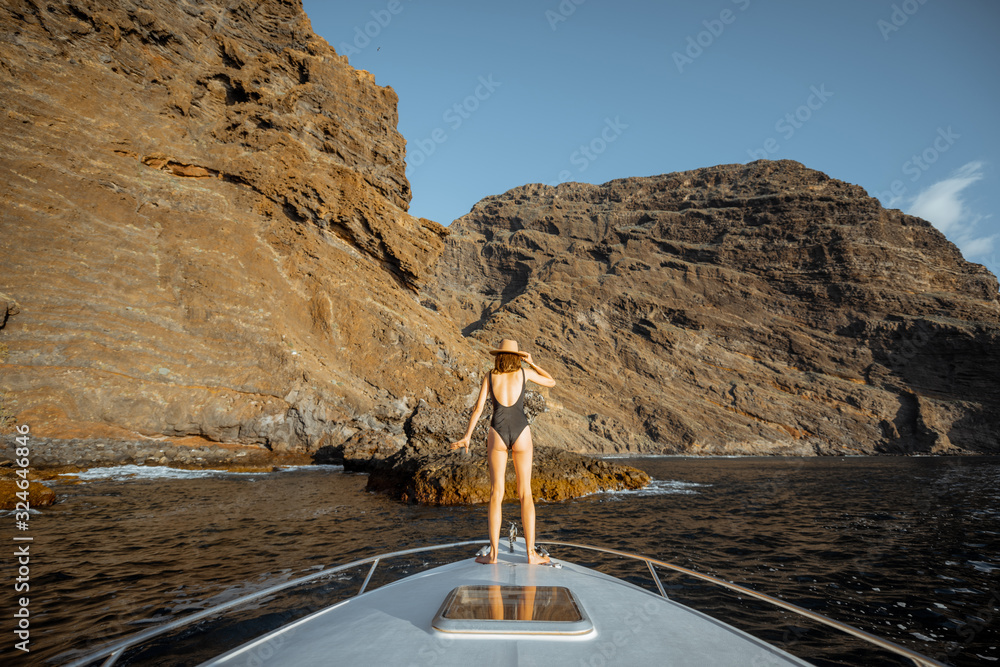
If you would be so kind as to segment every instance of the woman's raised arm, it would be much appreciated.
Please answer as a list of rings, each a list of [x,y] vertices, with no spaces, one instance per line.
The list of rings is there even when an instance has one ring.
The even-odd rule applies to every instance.
[[[551,388],[555,386],[556,382],[549,373],[534,363],[530,354],[527,354],[524,359],[530,368],[525,373],[526,379],[542,386]]]

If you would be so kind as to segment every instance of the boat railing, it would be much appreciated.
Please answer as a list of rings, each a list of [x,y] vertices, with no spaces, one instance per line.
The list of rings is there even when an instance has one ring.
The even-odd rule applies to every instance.
[[[705,581],[770,604],[818,622],[876,645],[881,648],[909,659],[919,667],[947,667],[945,664],[898,644],[850,625],[825,616],[791,603],[716,577],[650,557],[609,548],[568,542],[539,540],[536,544],[576,548],[610,554],[635,560],[644,561],[662,597],[668,597],[654,566],[660,567]]]
[[[128,650],[167,633],[228,611],[272,594],[338,573],[371,564],[359,590],[348,600],[365,592],[377,567],[382,561],[404,556],[459,547],[486,544],[486,540],[472,540],[401,550],[359,559],[346,564],[322,569],[304,576],[271,586],[112,642],[96,651],[68,663],[63,667],[87,667],[104,658],[99,667],[112,667]],[[705,581],[792,612],[866,641],[910,660],[919,667],[948,667],[942,663],[900,645],[857,628],[788,602],[718,578],[654,558],[609,548],[568,542],[539,540],[535,544],[581,549],[608,554],[644,562],[661,596],[668,597],[656,569],[663,568]]]
[[[93,664],[102,658],[107,658],[99,667],[112,667],[127,650],[156,637],[249,603],[272,594],[338,573],[371,563],[371,567],[359,591],[350,597],[355,597],[364,593],[377,566],[382,560],[419,553],[457,547],[483,544],[485,540],[474,540],[402,550],[373,556],[338,566],[322,569],[307,575],[271,586],[158,626],[140,632],[108,645],[90,654],[67,663],[64,667],[85,667]]]

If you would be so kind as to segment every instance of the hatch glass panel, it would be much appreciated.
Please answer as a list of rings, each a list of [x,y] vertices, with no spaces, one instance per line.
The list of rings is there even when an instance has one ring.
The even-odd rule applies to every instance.
[[[447,596],[433,622],[434,628],[446,632],[513,634],[584,634],[593,630],[593,626],[583,609],[568,588],[556,586],[465,585],[455,588]]]

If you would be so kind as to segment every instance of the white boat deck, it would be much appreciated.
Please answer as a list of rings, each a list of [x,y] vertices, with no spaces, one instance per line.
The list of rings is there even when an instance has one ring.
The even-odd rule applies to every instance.
[[[574,564],[552,559],[562,567],[528,565],[523,542],[519,540],[511,554],[505,541],[501,543],[500,562],[494,565],[477,564],[472,557],[414,575],[321,610],[203,664],[212,666],[273,665],[301,667],[336,664],[367,665],[655,665],[729,666],[810,665],[775,647],[687,607],[623,581]],[[545,587],[567,587],[593,623],[593,630],[580,635],[528,634],[523,623],[512,624],[513,633],[503,634],[503,621],[487,621],[502,632],[491,634],[443,632],[434,627],[435,617],[451,590],[463,585]]]

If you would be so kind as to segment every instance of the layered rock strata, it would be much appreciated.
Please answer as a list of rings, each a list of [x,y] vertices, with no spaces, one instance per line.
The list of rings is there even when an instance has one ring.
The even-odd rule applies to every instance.
[[[449,229],[408,214],[409,193],[394,92],[353,68],[312,32],[298,0],[176,2],[165,0],[9,0],[0,6],[0,428],[28,423],[37,464],[130,462],[233,464],[277,453],[388,460],[407,448],[433,460],[461,430],[489,360],[482,352],[502,337],[515,336],[560,382],[531,401],[544,402],[532,426],[537,446],[590,452],[804,454],[997,451],[997,282],[924,221],[882,208],[860,189],[787,161],[732,165],[596,185],[526,186],[484,200]]]
[[[425,292],[425,303],[452,318],[464,333],[489,344],[502,335],[515,337],[561,380],[548,401],[565,431],[580,433],[578,450],[702,454],[827,454],[999,452],[1000,410],[1000,308],[997,279],[982,266],[966,262],[955,246],[926,221],[884,208],[861,189],[790,161],[760,161],[747,165],[727,165],[653,177],[616,180],[605,184],[528,185],[485,199],[451,226],[447,247]]]
[[[443,227],[405,212],[411,195],[404,173],[405,141],[397,131],[396,94],[349,65],[314,33],[298,1],[52,0],[13,0],[0,5],[0,156],[0,393],[7,396],[2,409],[30,427],[40,452],[66,451],[65,443],[129,455],[120,442],[158,460],[165,443],[181,447],[233,443],[275,451],[307,451],[369,428],[398,435],[420,399],[440,404],[464,399],[466,372],[482,364],[460,334],[418,303],[414,292],[443,248]]]

